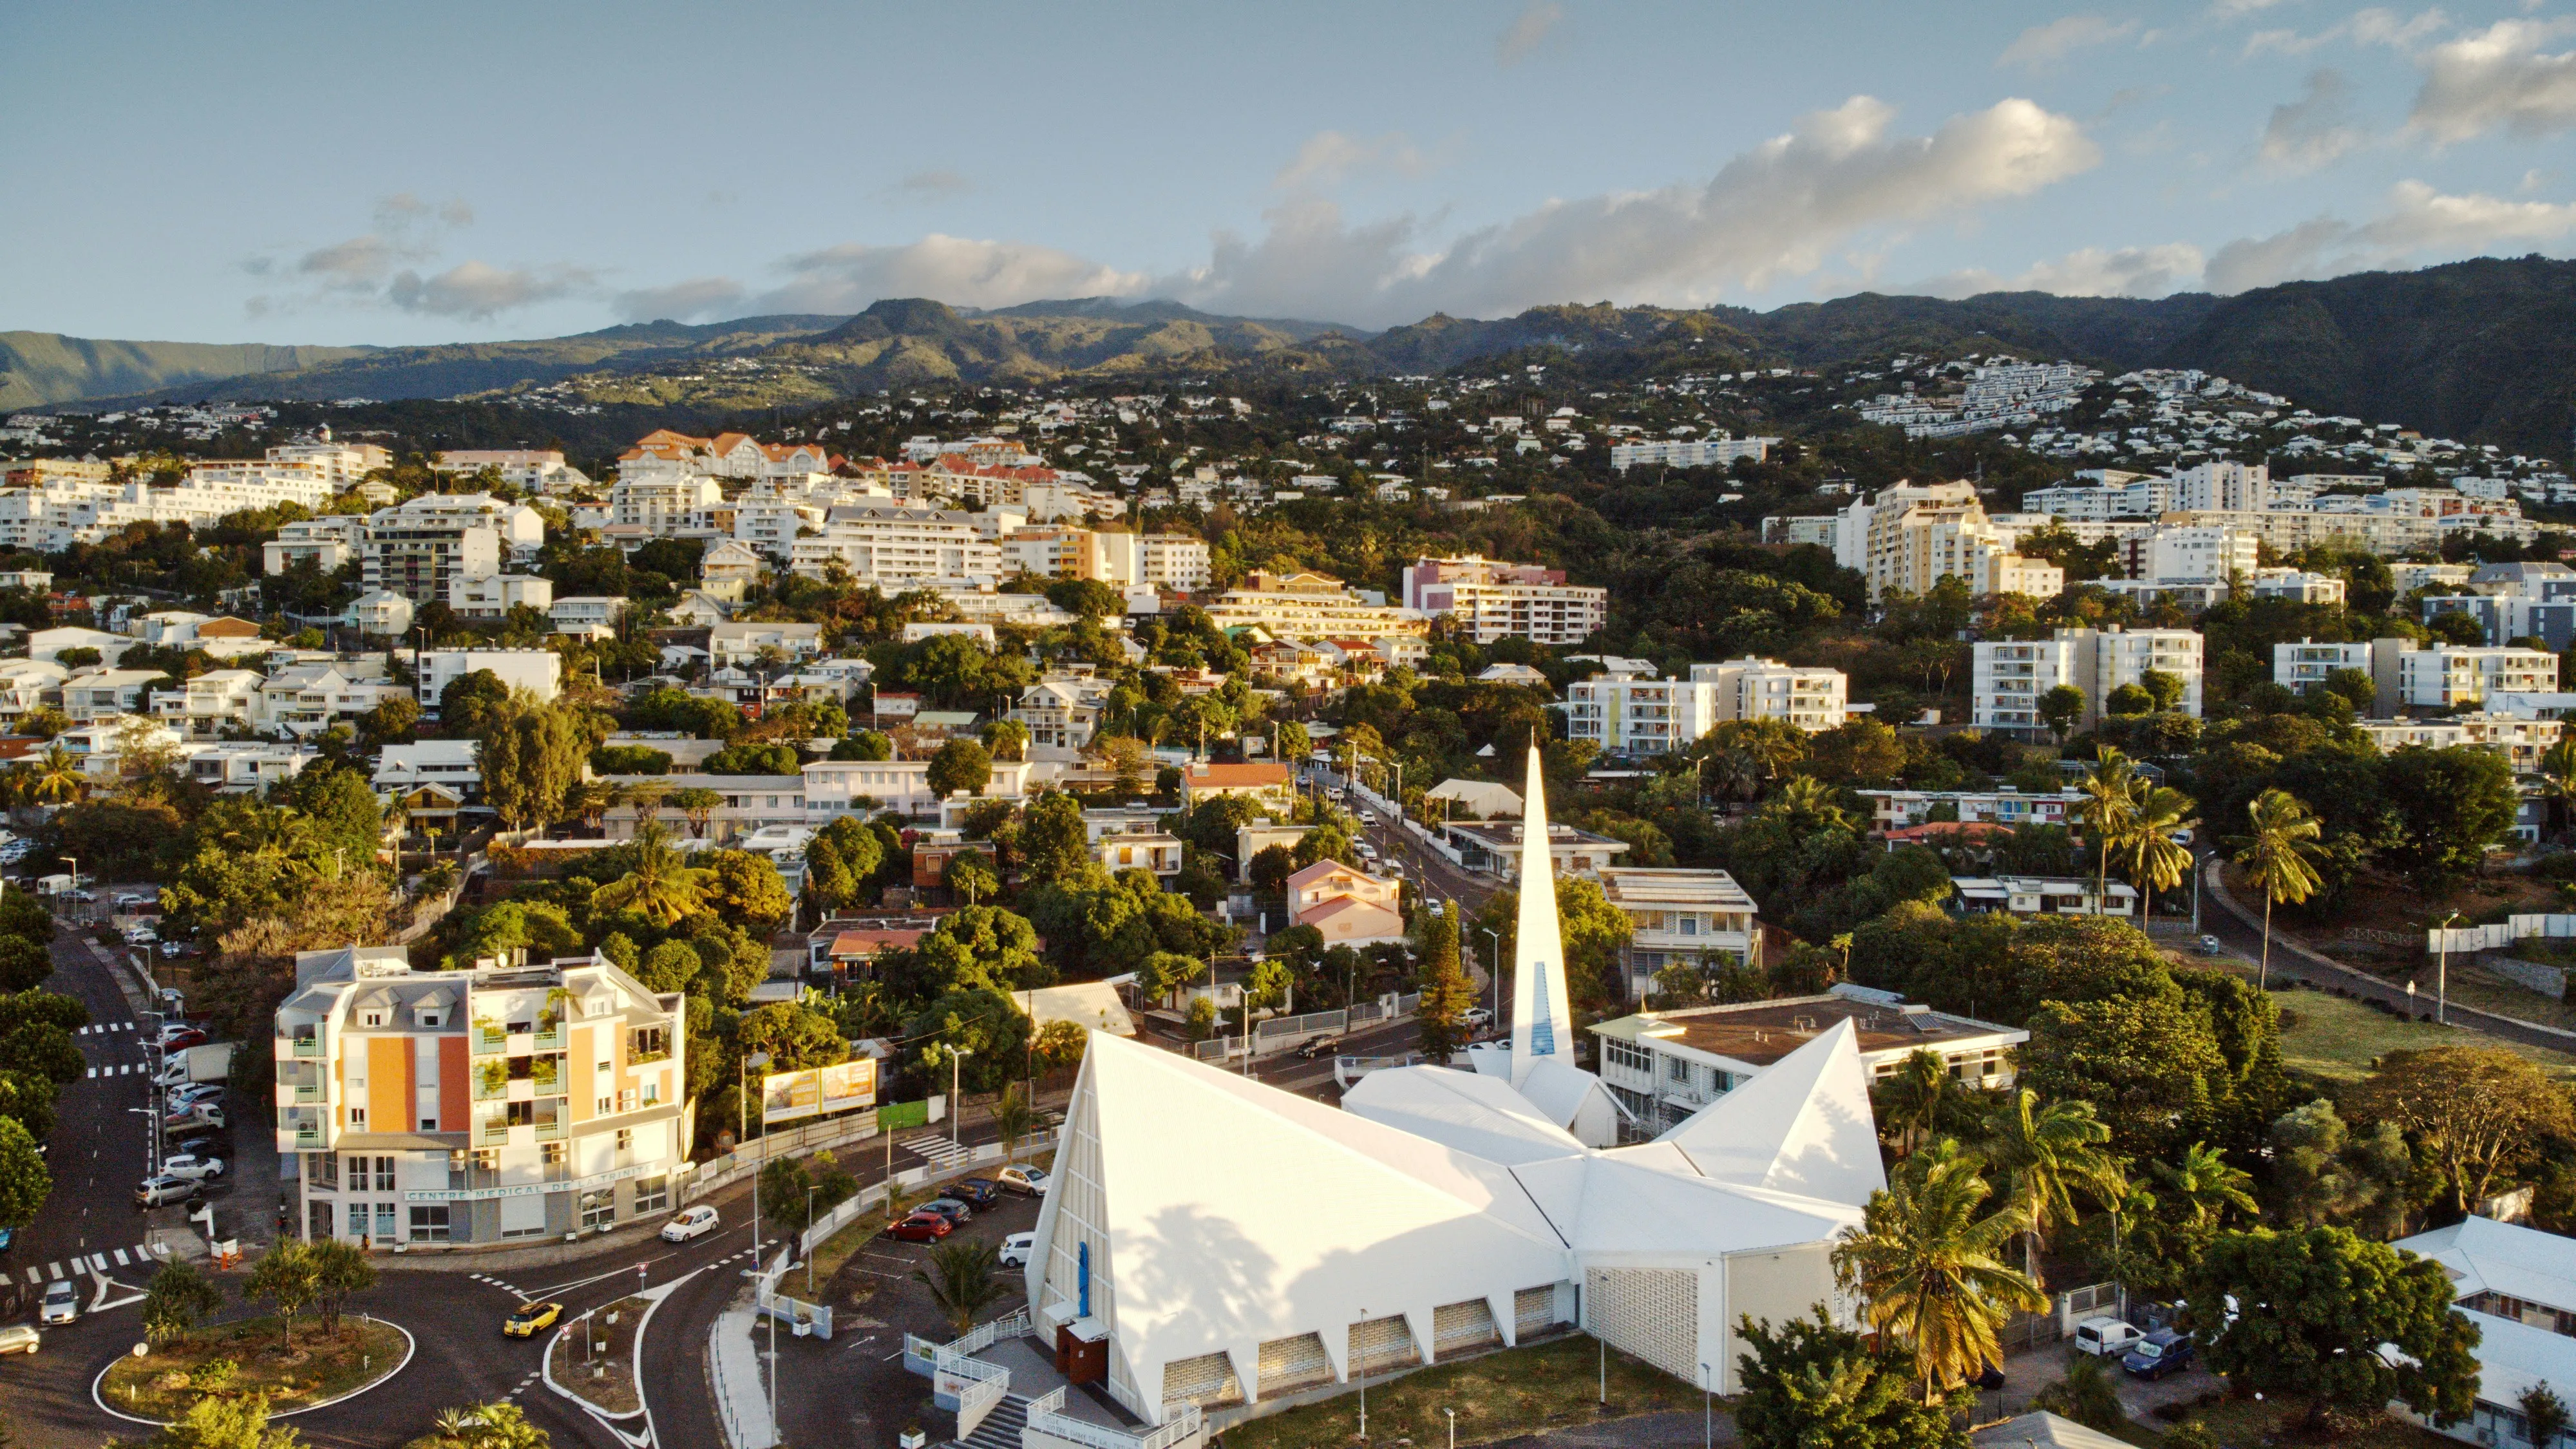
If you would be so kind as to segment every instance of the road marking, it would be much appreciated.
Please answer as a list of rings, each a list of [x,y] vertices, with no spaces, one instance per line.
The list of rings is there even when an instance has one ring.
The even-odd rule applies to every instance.
[[[97,1273],[104,1275],[109,1265],[106,1256],[102,1254],[92,1254],[88,1261]]]
[[[115,1249],[112,1255],[115,1265],[119,1267],[125,1267],[130,1265],[130,1261],[126,1252],[122,1249]]]
[[[95,1067],[91,1067],[87,1069],[87,1077],[91,1078],[95,1078],[99,1076],[99,1069]]]
[[[59,1260],[46,1265],[47,1270],[53,1280],[58,1281],[62,1280],[64,1276]]]
[[[37,1268],[29,1268],[26,1273],[27,1280],[30,1285],[41,1284],[44,1280],[42,1270]]]

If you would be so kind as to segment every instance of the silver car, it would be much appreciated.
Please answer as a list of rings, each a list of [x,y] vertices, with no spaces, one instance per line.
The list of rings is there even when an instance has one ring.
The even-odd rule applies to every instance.
[[[75,1283],[67,1280],[55,1282],[48,1286],[40,1302],[39,1322],[45,1325],[68,1324],[77,1320],[80,1311],[78,1289]]]

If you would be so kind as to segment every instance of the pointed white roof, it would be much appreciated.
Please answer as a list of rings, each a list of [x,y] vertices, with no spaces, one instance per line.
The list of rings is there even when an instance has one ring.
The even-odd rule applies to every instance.
[[[1512,1075],[1515,1085],[1525,1083],[1537,1061],[1556,1055],[1571,1063],[1575,1049],[1575,1020],[1564,972],[1563,947],[1556,899],[1540,751],[1534,739],[1528,753],[1522,833],[1523,843],[1515,943],[1514,1001],[1512,1023]]]
[[[1858,1051],[1856,1029],[1845,1019],[1663,1134],[1657,1141],[1678,1148],[1702,1174],[1713,1179],[1858,1205],[1886,1185],[1868,1092],[1868,1073]]]
[[[1343,1095],[1341,1109],[1498,1163],[1515,1164],[1580,1153],[1583,1145],[1501,1078],[1428,1065],[1372,1070]]]

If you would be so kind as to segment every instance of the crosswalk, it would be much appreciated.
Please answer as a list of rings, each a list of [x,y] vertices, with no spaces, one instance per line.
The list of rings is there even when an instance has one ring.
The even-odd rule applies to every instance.
[[[104,1275],[119,1269],[156,1265],[167,1253],[167,1249],[138,1243],[130,1249],[122,1247],[50,1262],[38,1267],[28,1267],[22,1272],[25,1284],[34,1286],[91,1273]]]
[[[150,1070],[149,1063],[133,1063],[88,1067],[85,1076],[90,1079],[139,1074],[148,1074]]]
[[[472,1279],[498,1288],[525,1302],[530,1296],[516,1285],[499,1278],[483,1273],[477,1272],[468,1275]]]
[[[505,1398],[515,1400],[537,1382],[541,1376],[541,1371],[532,1370],[521,1379],[518,1384],[507,1392]]]
[[[104,1034],[118,1032],[132,1032],[136,1024],[127,1020],[123,1022],[96,1023],[78,1028],[74,1035]]]
[[[930,1160],[942,1169],[954,1168],[970,1162],[974,1156],[972,1148],[958,1145],[945,1136],[927,1135],[906,1140],[902,1143],[904,1147]]]

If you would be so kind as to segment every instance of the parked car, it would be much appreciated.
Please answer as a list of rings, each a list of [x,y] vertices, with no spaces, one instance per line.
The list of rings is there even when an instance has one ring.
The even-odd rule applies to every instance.
[[[213,1102],[199,1102],[172,1110],[164,1118],[164,1131],[176,1132],[199,1128],[224,1129],[228,1125],[224,1109]]]
[[[964,1201],[951,1197],[943,1197],[923,1204],[916,1211],[938,1214],[950,1220],[952,1224],[961,1226],[973,1218],[973,1208]]]
[[[177,1051],[207,1043],[208,1037],[205,1031],[194,1026],[173,1024],[164,1026],[156,1039],[157,1048],[165,1052]]]
[[[120,907],[137,907],[153,904],[158,897],[140,892],[125,892],[117,894],[112,903]]]
[[[935,1242],[945,1238],[954,1230],[949,1220],[940,1214],[928,1212],[916,1212],[886,1229],[886,1236],[910,1242]]]
[[[200,1185],[197,1180],[163,1175],[145,1179],[136,1189],[135,1200],[138,1206],[148,1208],[189,1201],[200,1194]]]
[[[714,1230],[720,1225],[719,1215],[713,1207],[697,1206],[685,1209],[668,1220],[659,1232],[664,1241],[684,1242]]]
[[[525,1303],[505,1320],[502,1330],[505,1336],[527,1338],[544,1329],[552,1326],[561,1316],[564,1306],[561,1302]]]
[[[35,1354],[40,1347],[41,1335],[38,1329],[29,1325],[18,1324],[0,1327],[0,1354],[15,1353]]]
[[[1493,1013],[1484,1007],[1470,1007],[1460,1013],[1459,1020],[1462,1026],[1471,1030],[1484,1030],[1492,1024]]]
[[[1033,1231],[1007,1235],[997,1255],[998,1264],[1005,1267],[1025,1267],[1033,1256],[1036,1235]]]
[[[1300,1059],[1309,1061],[1338,1053],[1342,1045],[1341,1038],[1332,1034],[1311,1039],[1297,1048],[1295,1054]]]
[[[230,1150],[229,1136],[200,1131],[169,1140],[165,1151],[174,1159],[181,1156],[206,1157],[221,1157]]]
[[[1032,1166],[1013,1165],[1003,1168],[996,1176],[997,1184],[1004,1190],[1030,1196],[1041,1196],[1048,1192],[1051,1182],[1050,1174],[1044,1169]]]
[[[1381,862],[1380,868],[1383,874],[1389,877],[1400,879],[1405,876],[1405,867],[1401,861],[1389,859]]]
[[[2073,1342],[2077,1351],[2099,1357],[2120,1357],[2131,1345],[2146,1337],[2143,1331],[2116,1317],[2107,1315],[2088,1318],[2077,1323]]]
[[[159,941],[157,930],[147,925],[138,925],[125,929],[122,934],[124,941],[130,946],[149,946]]]
[[[2145,1336],[2123,1355],[2120,1365],[2132,1376],[2159,1380],[2167,1374],[2189,1366],[2196,1357],[2195,1343],[2190,1335],[2174,1329],[2162,1329]]]
[[[2204,934],[2197,939],[2196,950],[2201,956],[2218,956],[2224,954],[2224,947],[2217,936]]]
[[[225,1093],[224,1084],[205,1082],[179,1082],[166,1085],[165,1103],[169,1111],[175,1112],[200,1105],[220,1105]]]
[[[40,1303],[39,1322],[46,1325],[67,1324],[77,1321],[80,1312],[78,1288],[74,1281],[64,1280],[49,1284]]]
[[[998,1185],[990,1178],[976,1177],[948,1185],[947,1195],[960,1200],[979,1210],[991,1207],[998,1199]]]
[[[221,1178],[227,1169],[221,1157],[179,1154],[166,1157],[162,1165],[162,1176],[202,1181]]]

